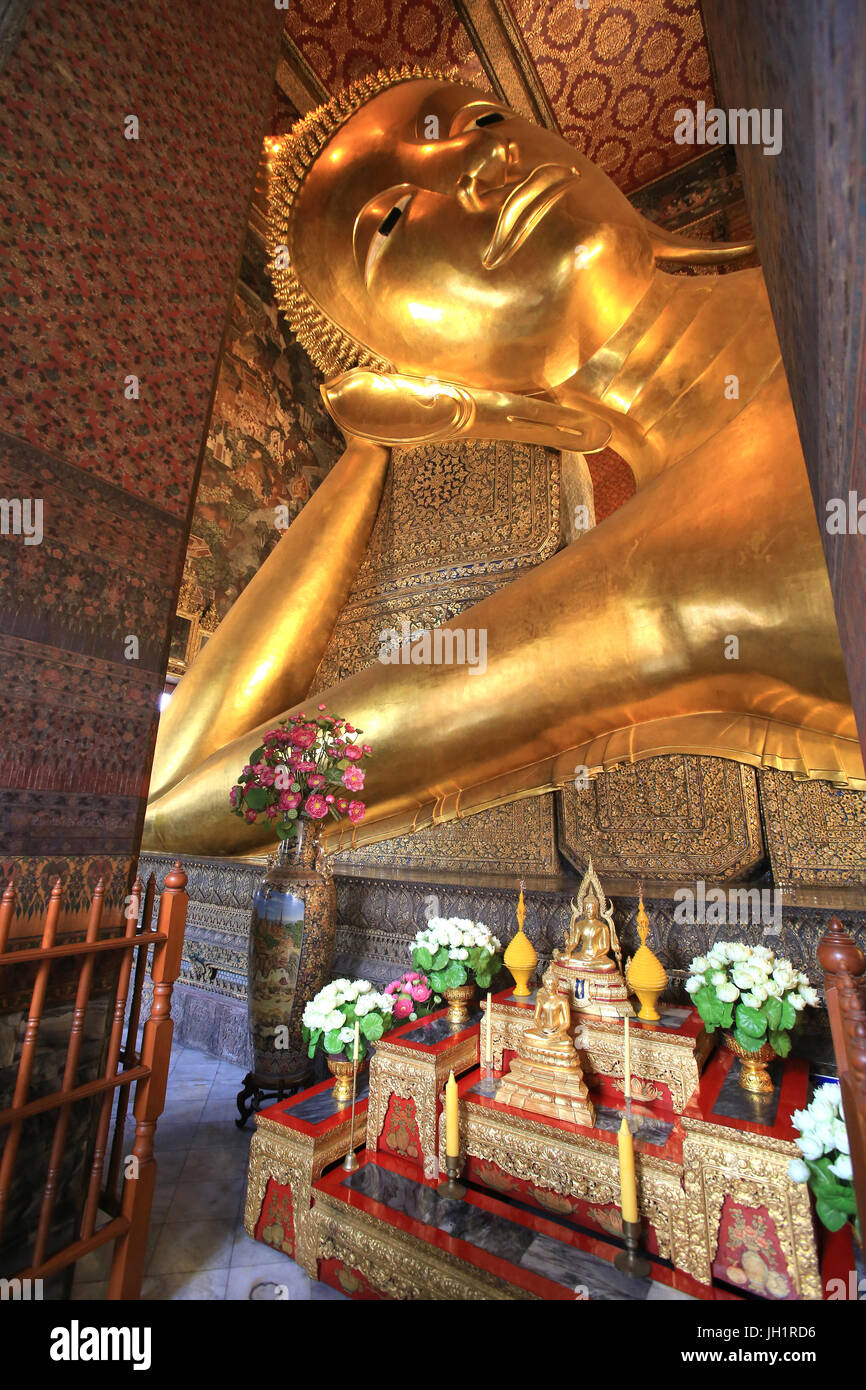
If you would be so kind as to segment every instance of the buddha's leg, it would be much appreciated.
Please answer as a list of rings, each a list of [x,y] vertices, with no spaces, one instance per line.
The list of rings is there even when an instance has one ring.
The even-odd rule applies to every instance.
[[[661,476],[598,527],[546,562],[447,624],[446,630],[486,634],[485,670],[455,664],[374,664],[316,698],[357,726],[374,749],[363,799],[369,807],[357,841],[386,836],[561,783],[573,777],[575,762],[598,767],[625,757],[676,751],[702,751],[819,775],[862,779],[863,773],[824,560],[802,460],[784,438],[772,459],[744,425]],[[228,791],[259,737],[255,730],[228,746],[149,809],[145,843],[150,847],[196,853],[241,853],[270,842],[269,830],[246,824],[228,812]]]
[[[380,502],[390,451],[365,441],[353,440],[232,608],[180,684],[160,720],[151,784],[151,797],[161,796],[213,753],[305,695],[362,560]]]

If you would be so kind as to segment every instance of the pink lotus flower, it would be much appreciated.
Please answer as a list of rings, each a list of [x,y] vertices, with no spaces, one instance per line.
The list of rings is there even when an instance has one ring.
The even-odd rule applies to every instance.
[[[250,823],[255,823],[258,814],[254,811],[248,810],[244,812],[245,819]]]
[[[314,793],[309,796],[304,804],[304,810],[311,818],[320,819],[326,816],[328,811],[328,806],[323,796]]]
[[[421,984],[413,984],[409,987],[409,991],[413,1000],[419,1003],[424,1002],[430,998],[432,992],[429,986]]]
[[[342,775],[341,781],[350,791],[358,791],[364,788],[365,775],[360,769],[353,767],[348,767]]]
[[[345,748],[345,757],[354,762],[359,760],[364,756],[363,751],[358,745],[350,745]]]
[[[346,813],[349,808],[349,801],[344,798],[340,797],[336,799],[335,804],[337,810],[341,815]]]
[[[333,794],[329,794],[325,796],[326,802],[330,805],[334,803],[335,798],[334,798]]]
[[[324,703],[320,703],[317,707],[319,711],[321,711],[325,710],[326,706]]]
[[[348,811],[349,819],[354,823],[359,823],[364,817],[366,808],[364,803],[357,801],[353,801],[349,803]]]
[[[295,809],[300,805],[302,798],[300,793],[292,793],[288,791],[283,791],[280,795],[278,804],[280,809],[284,811]]]
[[[317,789],[323,786],[326,780],[323,774],[315,773],[308,776],[308,783],[311,788]]]
[[[290,760],[290,764],[297,773],[308,773],[315,772],[316,768],[316,763],[301,758],[293,754]]]
[[[291,738],[291,743],[297,748],[302,749],[306,749],[312,746],[316,738],[317,730],[315,725],[308,724],[299,725],[292,731]]]
[[[231,806],[236,808],[240,794],[239,786],[233,786],[230,791],[229,797]]]
[[[402,997],[397,999],[394,1005],[393,1013],[396,1018],[407,1018],[412,1011],[412,1001],[406,997]]]

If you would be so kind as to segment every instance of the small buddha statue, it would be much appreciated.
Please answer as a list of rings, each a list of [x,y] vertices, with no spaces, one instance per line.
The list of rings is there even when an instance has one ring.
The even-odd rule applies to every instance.
[[[587,897],[582,918],[575,904],[571,899],[571,913],[565,951],[566,958],[578,961],[585,967],[609,972],[618,968],[609,955],[611,948],[611,934],[607,924],[599,917],[599,905],[594,897]]]
[[[622,954],[614,922],[612,904],[606,897],[590,860],[575,901],[571,900],[571,913],[564,950],[554,957],[554,974],[559,990],[568,994],[577,1012],[602,1017],[629,1016],[633,1013],[623,972]]]
[[[579,1056],[571,1035],[571,1009],[568,999],[557,987],[553,965],[544,974],[542,988],[538,991],[533,1025],[524,1031],[518,1045],[518,1053],[497,1092],[497,1101],[538,1114],[550,1115],[584,1125],[594,1125],[594,1108],[589,1100]]]

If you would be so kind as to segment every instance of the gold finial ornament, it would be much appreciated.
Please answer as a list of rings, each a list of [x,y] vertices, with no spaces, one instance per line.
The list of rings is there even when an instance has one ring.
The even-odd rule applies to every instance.
[[[626,982],[639,999],[642,1005],[637,1017],[642,1021],[655,1023],[660,1017],[655,1004],[669,982],[667,972],[655,953],[647,946],[650,924],[644,905],[641,886],[637,919],[637,927],[641,944],[628,966]]]
[[[525,998],[530,997],[529,981],[536,967],[538,958],[535,950],[524,930],[526,911],[522,884],[516,911],[518,930],[508,944],[504,953],[504,963],[515,981],[514,997]]]

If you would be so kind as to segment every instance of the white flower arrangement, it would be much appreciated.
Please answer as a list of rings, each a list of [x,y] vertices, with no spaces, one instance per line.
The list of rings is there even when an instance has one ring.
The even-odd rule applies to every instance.
[[[328,984],[305,1006],[302,1017],[304,1039],[309,1058],[313,1058],[320,1045],[332,1057],[344,1051],[348,1060],[352,1058],[355,1020],[360,1023],[359,1058],[366,1056],[369,1042],[377,1040],[392,1026],[394,1001],[391,995],[376,992],[370,981],[341,978]]]
[[[480,988],[487,988],[498,968],[501,943],[484,924],[458,918],[431,918],[425,927],[417,932],[412,945],[412,961],[415,969],[428,975],[433,990],[441,995],[447,989],[464,985],[472,976]]]
[[[831,1231],[839,1230],[847,1221],[856,1218],[856,1208],[849,1140],[843,1114],[841,1090],[837,1082],[828,1082],[818,1089],[805,1109],[793,1112],[792,1123],[802,1136],[795,1141],[803,1157],[791,1160],[788,1166],[789,1176],[796,1182],[808,1182],[815,1195],[817,1213],[823,1224]]]
[[[768,1041],[779,1056],[788,1056],[791,1045],[789,1033],[798,1015],[807,1005],[814,1006],[819,1002],[818,992],[810,985],[808,977],[796,969],[790,960],[778,957],[766,946],[751,946],[737,942],[718,942],[705,955],[694,958],[685,984],[710,1032],[720,1026],[732,1032],[737,1042],[747,1052],[757,1052]]]

